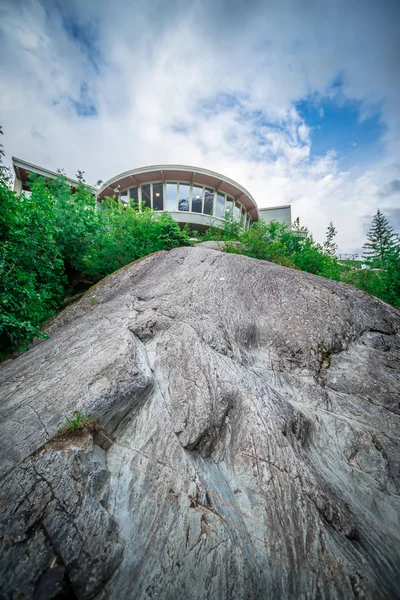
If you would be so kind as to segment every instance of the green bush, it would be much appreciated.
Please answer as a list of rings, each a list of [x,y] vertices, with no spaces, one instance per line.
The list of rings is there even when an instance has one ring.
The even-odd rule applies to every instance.
[[[32,176],[31,185],[31,194],[16,195],[10,188],[10,180],[7,170],[1,165],[2,149],[0,144],[0,359],[14,351],[24,349],[33,338],[47,336],[40,329],[41,324],[56,313],[66,295],[74,293],[74,286],[79,287],[83,279],[86,287],[123,266],[153,252],[190,244],[187,229],[182,230],[168,213],[158,213],[149,209],[139,212],[137,206],[126,206],[109,198],[100,210],[93,192],[85,185],[82,172],[78,174],[78,184],[76,190],[71,190],[63,174],[51,181]]]
[[[63,262],[56,238],[57,229],[52,198],[43,181],[38,182],[30,197],[23,195],[19,197],[11,191],[5,178],[0,179],[0,357],[25,345],[27,341],[40,334],[40,324],[53,315],[62,300],[66,283]]]
[[[160,213],[146,208],[143,212],[138,212],[137,207],[126,206],[109,199],[107,204],[108,208],[101,212],[101,223],[97,231],[97,235],[88,249],[84,261],[84,271],[97,279],[102,278],[125,265],[150,253],[161,250],[167,250],[184,245],[190,245],[188,234],[186,230],[181,230],[179,226],[169,213]]]
[[[295,231],[291,231],[285,224],[274,221],[267,224],[263,221],[258,221],[238,237],[240,244],[226,243],[224,248],[227,252],[244,254],[250,257],[271,261],[286,266],[299,269],[322,276],[339,279],[341,269],[337,259],[324,251],[322,247],[313,240],[312,236],[308,235],[304,236]]]

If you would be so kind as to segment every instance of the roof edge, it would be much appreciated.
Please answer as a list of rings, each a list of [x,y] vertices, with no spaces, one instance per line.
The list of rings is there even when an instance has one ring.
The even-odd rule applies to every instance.
[[[220,179],[242,191],[254,204],[254,205],[258,211],[258,206],[254,198],[250,192],[240,184],[234,180],[220,173],[211,170],[189,165],[175,164],[160,164],[156,165],[153,165],[141,167],[123,172],[113,177],[104,183],[99,190],[99,196],[106,189],[112,186],[112,184],[125,177],[133,176],[153,171],[180,171],[178,170],[194,173],[199,173]]]
[[[17,176],[16,168],[20,168],[46,178],[54,179],[60,176],[60,173],[56,172],[23,160],[13,156],[11,158],[14,171],[15,175]],[[61,174],[65,178],[67,182],[73,186],[79,185],[79,180],[71,178]],[[97,191],[94,187],[86,183],[84,185],[89,188],[95,192]]]

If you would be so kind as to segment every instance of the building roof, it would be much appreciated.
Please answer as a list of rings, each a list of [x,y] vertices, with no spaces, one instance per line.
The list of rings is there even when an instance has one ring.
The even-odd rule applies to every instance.
[[[33,164],[18,158],[12,156],[12,163],[15,174],[17,179],[21,180],[22,183],[26,185],[28,183],[30,174],[34,173],[39,176],[44,177],[48,179],[55,179],[59,177],[59,173],[55,172]],[[79,183],[78,179],[74,179],[67,177],[65,177],[66,182],[72,187],[75,188]],[[84,184],[93,191],[97,191],[91,186]]]

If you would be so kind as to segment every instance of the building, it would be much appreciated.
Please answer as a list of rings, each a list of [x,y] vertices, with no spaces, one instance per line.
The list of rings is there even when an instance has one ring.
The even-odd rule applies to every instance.
[[[110,179],[98,190],[91,188],[97,196],[99,202],[110,196],[116,196],[125,204],[136,203],[141,207],[148,207],[158,211],[168,211],[180,225],[188,224],[191,228],[203,231],[212,226],[222,226],[224,218],[231,216],[245,228],[261,218],[267,222],[275,220],[291,225],[291,205],[280,206],[259,210],[253,197],[245,188],[238,183],[218,173],[200,168],[181,165],[157,165],[131,170],[120,174]],[[29,177],[31,172],[49,179],[57,178],[58,174],[13,157],[13,165],[15,176],[14,190],[18,193],[29,190]],[[78,184],[77,180],[67,178],[68,183],[73,189]]]

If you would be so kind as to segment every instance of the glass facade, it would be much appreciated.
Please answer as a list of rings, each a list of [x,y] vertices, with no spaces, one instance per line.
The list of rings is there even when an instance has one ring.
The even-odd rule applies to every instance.
[[[124,204],[137,204],[142,208],[147,207],[159,211],[165,210],[172,212],[180,211],[201,214],[221,219],[231,216],[244,228],[249,228],[251,220],[245,208],[231,197],[213,188],[193,183],[173,181],[171,182],[154,182],[143,184],[139,187],[134,187],[120,192],[119,197]]]
[[[214,195],[214,190],[211,188],[205,188],[204,199],[204,214],[211,215],[213,215]]]
[[[224,212],[225,208],[225,195],[223,195],[219,193],[217,193],[216,198],[216,207],[215,216],[220,218],[224,218],[225,214]]]
[[[151,188],[150,184],[146,184],[141,186],[141,200],[145,207],[151,208]]]
[[[179,191],[178,210],[183,211],[189,211],[190,209],[190,184],[183,183],[179,183]]]
[[[193,186],[192,193],[192,212],[201,213],[203,212],[203,187],[197,187]]]
[[[166,183],[166,210],[169,211],[176,211],[177,209],[177,183]]]
[[[164,200],[163,188],[163,184],[161,183],[154,183],[152,184],[153,190],[153,209],[156,210],[162,211],[164,209],[164,205],[163,198]]]
[[[131,203],[138,203],[139,201],[139,191],[137,187],[136,188],[132,188],[129,190]]]
[[[233,214],[233,199],[229,197],[227,197],[225,207],[225,217],[231,217]]]

